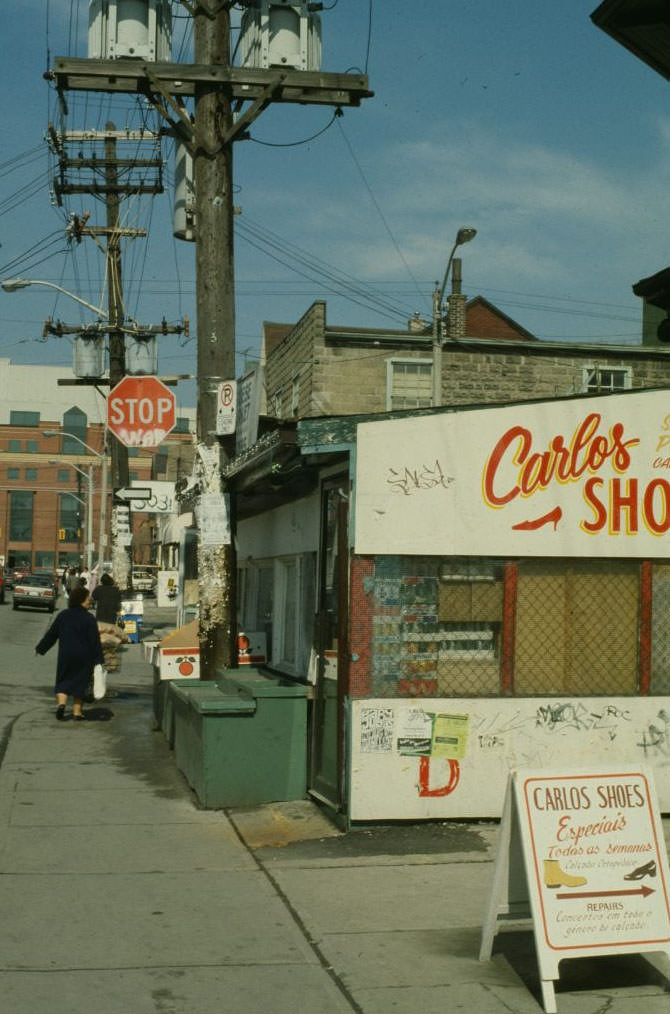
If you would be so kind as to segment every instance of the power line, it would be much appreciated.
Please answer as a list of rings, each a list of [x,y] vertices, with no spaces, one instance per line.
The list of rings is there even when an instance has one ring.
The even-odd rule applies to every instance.
[[[353,282],[350,278],[327,267],[321,267],[318,260],[304,254],[297,248],[272,238],[271,234],[265,233],[244,223],[238,223],[238,234],[254,248],[261,250],[268,256],[300,276],[313,281],[319,281],[326,290],[346,298],[351,302],[367,309],[372,309],[391,319],[406,319],[408,315],[407,310],[369,290]],[[299,270],[295,263],[301,264],[305,270]]]
[[[408,275],[412,280],[419,294],[422,295],[420,288],[401,250],[377,200],[358,160],[351,144],[344,131],[341,120],[338,120],[338,126],[346,146],[374,206],[378,213],[386,231],[399,257],[403,264]]]

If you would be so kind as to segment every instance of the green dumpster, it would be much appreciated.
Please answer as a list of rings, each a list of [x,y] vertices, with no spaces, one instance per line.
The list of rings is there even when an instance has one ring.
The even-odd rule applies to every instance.
[[[254,669],[243,671],[236,669],[222,671],[218,680],[184,685],[185,681],[171,682],[169,692],[172,706],[173,742],[177,767],[183,772],[202,805],[208,808],[256,805],[262,803],[302,799],[306,792],[307,687]]]

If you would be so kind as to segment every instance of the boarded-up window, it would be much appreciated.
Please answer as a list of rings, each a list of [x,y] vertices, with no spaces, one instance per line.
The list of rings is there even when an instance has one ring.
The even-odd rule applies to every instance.
[[[670,563],[657,563],[653,565],[652,590],[651,669],[651,694],[670,694]]]
[[[537,694],[564,694],[572,696],[594,694],[631,694],[636,692],[638,680],[637,670],[639,614],[639,565],[625,561],[526,561],[519,565],[515,644],[514,687],[516,695]]]

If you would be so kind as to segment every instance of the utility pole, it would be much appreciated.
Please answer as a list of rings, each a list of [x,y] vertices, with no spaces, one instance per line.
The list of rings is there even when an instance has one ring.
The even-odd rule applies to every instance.
[[[125,55],[123,59],[82,59],[57,56],[49,76],[63,96],[66,90],[142,94],[161,115],[173,134],[184,140],[194,159],[198,360],[198,561],[199,577],[201,678],[215,678],[217,669],[237,662],[234,542],[235,518],[224,489],[225,463],[233,453],[233,444],[215,434],[217,384],[234,378],[234,292],[232,166],[232,143],[248,136],[248,128],[272,102],[354,108],[371,95],[365,73],[338,74],[298,69],[292,65],[230,66],[230,0],[180,0],[194,21],[194,65],[139,59]],[[195,103],[195,123],[191,122],[184,100],[192,98]],[[307,4],[311,12],[322,9],[323,4]],[[256,5],[243,0],[240,6],[250,8]]]
[[[141,327],[135,322],[125,322],[121,241],[147,235],[143,229],[122,228],[120,224],[120,208],[123,197],[141,194],[155,195],[163,191],[159,135],[149,131],[118,130],[112,121],[106,123],[104,131],[76,130],[59,132],[50,123],[48,135],[50,146],[58,160],[58,171],[53,187],[60,206],[64,195],[91,194],[105,199],[106,225],[99,227],[89,224],[89,215],[71,216],[68,232],[71,239],[81,242],[84,237],[93,237],[98,244],[105,238],[106,275],[108,282],[108,319],[91,327],[74,327],[58,322],[47,321],[44,333],[62,336],[68,334],[92,336],[101,341],[103,332],[108,335],[109,383],[112,388],[126,375],[125,334],[155,335],[188,331],[188,325],[168,325],[165,320],[159,325]],[[128,449],[115,435],[105,429],[104,451],[110,450],[112,492],[129,485]],[[112,557],[114,575],[120,587],[128,587],[130,583],[131,557],[124,532],[113,514]],[[100,547],[101,561],[106,547],[107,491],[106,463],[103,464]],[[119,143],[131,146],[130,157],[119,157]],[[102,380],[91,377],[77,382],[99,384]],[[138,151],[149,146],[150,150],[139,158]]]
[[[194,182],[196,205],[196,263],[198,414],[198,433],[201,499],[200,513],[215,511],[228,516],[231,534],[227,542],[208,545],[201,536],[198,543],[198,578],[201,672],[205,678],[215,679],[217,667],[230,667],[236,664],[237,650],[236,646],[234,520],[230,514],[230,500],[222,486],[222,466],[234,452],[234,437],[225,441],[216,436],[217,384],[235,377],[235,336],[232,141],[226,139],[233,125],[231,102],[227,92],[205,81],[195,85]],[[198,4],[194,12],[194,54],[196,63],[230,70],[230,13],[227,5],[218,4],[216,14]]]
[[[124,315],[122,280],[122,265],[119,226],[119,210],[120,200],[118,187],[117,150],[114,123],[108,121],[106,125],[105,155],[106,209],[107,243],[106,250],[108,285],[108,312],[110,327],[108,334],[110,388],[114,387],[125,375],[125,346],[122,328]],[[110,441],[112,485],[112,491],[127,487],[129,480],[128,449],[116,436],[105,430],[106,442]],[[112,563],[115,580],[121,589],[130,587],[131,562],[129,549],[122,542],[117,533],[113,540],[112,549]]]

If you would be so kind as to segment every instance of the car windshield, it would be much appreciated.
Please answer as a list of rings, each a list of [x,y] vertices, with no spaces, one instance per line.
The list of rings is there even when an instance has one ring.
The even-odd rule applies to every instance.
[[[48,587],[52,585],[52,579],[45,575],[30,575],[20,580],[20,586],[31,586]]]

